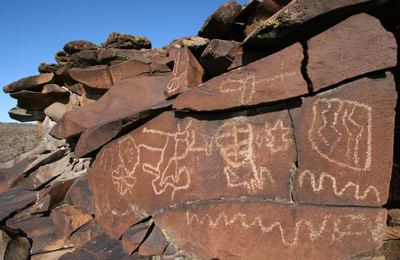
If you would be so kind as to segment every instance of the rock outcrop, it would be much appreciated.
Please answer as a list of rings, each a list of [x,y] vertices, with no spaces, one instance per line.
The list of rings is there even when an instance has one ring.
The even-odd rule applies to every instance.
[[[220,6],[205,22],[198,35],[174,40],[163,49],[151,49],[151,41],[144,37],[113,33],[99,46],[86,41],[71,41],[56,56],[57,64],[40,64],[38,75],[19,80],[4,87],[4,91],[18,100],[18,106],[9,112],[11,117],[22,121],[37,120],[42,142],[37,147],[13,161],[0,176],[0,255],[5,259],[330,259],[397,259],[399,244],[400,123],[398,94],[400,87],[398,43],[400,20],[396,14],[397,0],[356,0],[352,1],[254,0],[242,6],[233,0]]]

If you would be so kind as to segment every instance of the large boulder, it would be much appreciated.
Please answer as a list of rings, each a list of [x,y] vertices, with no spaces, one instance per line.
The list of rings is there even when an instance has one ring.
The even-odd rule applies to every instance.
[[[241,5],[236,2],[236,0],[232,0],[222,4],[218,9],[214,11],[214,13],[209,16],[198,33],[198,36],[211,39],[222,39],[228,32],[233,24],[234,24],[235,20],[239,15],[242,9]]]
[[[134,49],[138,50],[143,49],[151,49],[151,43],[146,37],[138,36],[134,36],[127,34],[123,33],[121,34],[117,32],[112,32],[108,37],[106,41],[102,43],[102,47],[107,48],[128,49]]]
[[[100,49],[100,47],[88,41],[82,40],[79,40],[75,41],[71,41],[64,45],[63,49],[66,53],[71,54],[85,50],[96,50]]]
[[[3,91],[6,93],[10,93],[19,91],[24,90],[29,90],[40,91],[42,88],[44,84],[51,83],[54,77],[54,73],[43,73],[41,74],[21,79],[15,82],[9,84],[3,87]]]

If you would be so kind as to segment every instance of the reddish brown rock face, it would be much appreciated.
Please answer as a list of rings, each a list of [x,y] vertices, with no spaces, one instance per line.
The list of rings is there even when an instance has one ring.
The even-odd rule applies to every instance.
[[[366,14],[360,14],[351,17],[322,33],[313,38],[308,41],[308,51],[309,59],[307,67],[307,72],[313,84],[313,90],[316,91],[344,80],[350,78],[369,72],[388,68],[396,66],[397,62],[397,46],[395,36],[383,28],[379,20]]]
[[[291,110],[299,155],[298,160],[299,168],[295,176],[295,185],[294,200],[301,203],[349,205],[381,206],[387,202],[392,167],[393,152],[393,134],[396,102],[397,96],[392,74],[388,73],[385,78],[372,79],[364,78],[317,95],[313,97],[302,99],[302,106]]]
[[[50,133],[58,138],[65,138],[80,134],[86,129],[123,116],[128,112],[132,112],[158,103],[165,100],[163,91],[168,82],[170,73],[163,73],[155,75],[135,77],[121,81],[112,88],[96,102],[66,113],[52,130]]]
[[[73,68],[69,70],[69,74],[71,78],[92,88],[102,90],[108,90],[112,85],[112,80],[109,75],[107,71],[107,66],[105,65],[101,65],[93,67],[81,69],[83,68]]]
[[[183,47],[177,51],[175,58],[174,64],[174,68],[169,82],[164,91],[166,97],[168,98],[179,94],[185,91],[190,88],[201,84],[204,74],[204,70],[200,64],[187,47]]]
[[[176,109],[186,109],[200,111],[207,111],[220,110],[238,107],[248,106],[287,99],[308,93],[307,84],[303,78],[301,72],[301,64],[303,57],[303,50],[300,44],[295,44],[277,53],[245,66],[226,73],[218,77],[216,77],[197,87],[193,88],[189,91],[180,95],[173,104]]]
[[[3,91],[6,93],[10,93],[23,90],[36,90],[34,91],[40,90],[43,85],[52,81],[54,77],[54,73],[44,73],[42,74],[25,78],[19,80],[15,82],[9,84],[3,87]]]
[[[386,209],[380,209],[341,207],[323,207],[262,202],[240,201],[233,202],[208,203],[172,210],[168,210],[155,217],[156,224],[167,233],[174,244],[186,251],[196,255],[196,259],[333,259],[345,259],[374,247],[378,247],[381,242],[386,220]]]
[[[285,105],[256,111],[258,113],[243,113],[196,117],[192,115],[184,116],[173,112],[166,112],[103,148],[89,171],[89,180],[92,187],[98,208],[124,212],[134,204],[149,214],[172,205],[194,201],[224,198],[261,197],[290,202],[289,182],[296,156],[290,118]],[[117,200],[130,201],[125,205],[112,205]],[[107,184],[106,192],[102,187]]]

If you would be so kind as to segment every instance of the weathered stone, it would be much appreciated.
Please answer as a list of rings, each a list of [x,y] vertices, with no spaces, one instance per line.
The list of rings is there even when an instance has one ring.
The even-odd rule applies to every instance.
[[[88,183],[87,173],[78,178],[71,187],[68,191],[65,197],[65,201],[68,203],[72,204],[76,208],[87,214],[94,214],[95,212],[95,208],[93,196],[91,189]]]
[[[47,153],[32,155],[27,157],[23,160],[15,164],[7,173],[7,179],[9,187],[13,187],[24,182],[25,181],[25,177],[29,175],[29,174],[37,169],[41,166],[59,159],[66,153],[66,149],[60,149]]]
[[[294,176],[294,201],[304,203],[346,205],[380,206],[386,203],[388,197],[393,157],[393,133],[397,95],[392,74],[388,73],[382,78],[363,78],[308,98],[303,98],[301,107],[294,108],[290,110],[293,120],[298,153],[298,171]]]
[[[108,37],[107,41],[101,44],[104,48],[108,48],[129,49],[138,49],[136,50],[145,49],[151,49],[151,43],[146,37],[138,36],[134,36],[127,34],[123,33],[121,34],[117,32],[112,32]]]
[[[214,13],[209,16],[198,33],[198,35],[205,38],[214,39],[222,39],[229,30],[233,24],[235,20],[239,15],[242,9],[241,5],[236,2],[236,0],[232,0],[222,4]]]
[[[99,227],[94,218],[71,235],[70,240],[70,241],[74,246],[75,248],[79,248],[90,241],[95,237],[105,232]]]
[[[78,41],[71,41],[64,45],[63,50],[69,54],[71,54],[82,51],[83,50],[98,50],[100,47],[88,41],[80,40],[76,40]]]
[[[109,67],[109,72],[111,79],[112,77],[113,84],[114,84],[124,79],[134,77],[138,75],[146,72],[150,72],[150,70],[151,60],[143,57],[135,57],[123,62]]]
[[[279,52],[243,67],[231,71],[208,81],[197,87],[192,88],[188,91],[178,96],[174,103],[174,108],[179,109],[186,109],[200,111],[207,111],[220,110],[238,107],[248,106],[283,100],[299,96],[308,93],[307,84],[303,78],[301,72],[301,64],[303,57],[303,51],[300,44],[295,44]]]
[[[81,100],[80,99],[80,104],[81,106],[85,106],[93,103],[100,99],[103,95],[102,94],[94,93],[85,93],[87,94],[83,94]]]
[[[260,1],[256,0],[251,0],[246,3],[242,5],[242,10],[238,17],[236,18],[235,22],[244,24],[248,22],[248,21],[254,14],[257,7],[260,3]]]
[[[63,206],[56,208],[52,210],[50,216],[53,222],[60,231],[65,237],[68,237],[76,230],[87,223],[92,220],[92,216],[81,211],[77,209],[71,205],[63,205]]]
[[[196,86],[202,83],[204,75],[204,70],[200,64],[187,47],[182,47],[178,52],[176,56],[175,55],[174,68],[170,80],[164,91],[166,98],[170,98],[175,96],[187,90],[192,87]]]
[[[32,246],[30,250],[30,254],[35,254],[43,252],[52,251],[57,250],[63,248],[65,238],[53,223],[50,217],[43,217],[39,218],[33,217],[34,218],[27,219],[16,224],[16,227],[20,229],[25,233],[26,233],[28,238],[32,240]]]
[[[5,228],[5,230],[0,229],[0,258],[4,260],[26,260],[30,259],[29,254],[30,244],[27,238],[21,236],[19,233],[8,228]]]
[[[60,68],[64,66],[60,64],[46,63],[41,63],[38,68],[39,73],[54,73]]]
[[[379,20],[366,14],[360,14],[351,17],[322,33],[316,36],[308,41],[308,52],[309,60],[307,66],[307,73],[312,83],[313,90],[317,91],[344,80],[373,71],[390,68],[396,66],[397,62],[397,47],[396,40],[392,33],[386,31],[381,25]]]
[[[290,0],[263,0],[262,2],[257,5],[257,6],[251,14],[250,13],[248,19],[246,22],[246,28],[244,29],[244,33],[246,36],[253,32],[258,26],[281,9],[286,5],[292,1]]]
[[[6,93],[10,93],[19,91],[24,90],[36,90],[34,91],[41,90],[41,89],[43,85],[52,81],[54,77],[54,73],[45,73],[34,76],[32,76],[25,78],[21,79],[15,82],[9,84],[3,87],[3,91]]]
[[[237,52],[234,58],[232,64],[226,69],[231,70],[244,66],[245,66],[251,63],[267,56],[271,54],[272,53],[266,52]]]
[[[10,94],[11,97],[16,99],[19,101],[18,102],[17,106],[23,109],[34,110],[40,110],[44,109],[48,106],[64,97],[68,96],[70,94],[69,93],[65,91],[63,92],[59,92],[41,93],[33,91],[25,90],[20,90],[22,91],[15,92]]]
[[[84,85],[81,83],[73,81],[74,82],[64,82],[64,86],[70,90],[74,93],[75,93],[80,96],[81,96],[87,93],[85,87],[84,89]]]
[[[62,249],[51,252],[40,253],[35,255],[32,255],[30,259],[31,260],[57,260],[64,255],[73,251],[73,249],[69,248],[65,249]]]
[[[58,160],[39,167],[39,168],[30,174],[25,182],[25,188],[31,190],[35,190],[42,186],[48,182],[52,179],[62,174],[69,163],[70,157],[69,155],[66,156]]]
[[[73,68],[86,68],[86,67],[98,65],[98,58],[97,56],[98,50],[82,50],[82,51],[74,53],[68,57],[70,58],[66,64],[66,67]]]
[[[175,245],[200,259],[227,259],[234,255],[236,259],[264,259],[267,255],[270,260],[281,259],[342,259],[380,246],[385,228],[386,209],[351,207],[323,207],[263,202],[240,201],[220,202],[191,205],[165,211],[159,215],[154,216],[155,222],[168,236]]]
[[[60,258],[60,260],[65,260],[88,259],[98,260],[105,259],[112,259],[131,260],[140,259],[142,258],[137,258],[127,255],[124,251],[121,244],[118,240],[109,237],[104,233],[97,236],[90,241],[81,248],[77,250],[76,249],[73,253],[69,253]]]
[[[81,157],[86,155],[91,152],[96,150],[116,137],[122,133],[124,133],[161,113],[172,108],[172,101],[165,101],[149,107],[145,107],[131,113],[126,114],[121,117],[117,117],[114,119],[95,126],[89,128],[84,131],[81,135],[74,149],[74,153],[77,157]]]
[[[169,55],[175,57],[180,48],[186,47],[190,50],[195,57],[200,58],[201,54],[210,42],[210,40],[209,39],[197,36],[188,36],[190,37],[185,37],[173,40],[168,46],[169,46]]]
[[[140,76],[124,80],[115,85],[96,102],[69,112],[65,113],[63,117],[52,130],[50,133],[58,138],[64,138],[80,134],[86,129],[123,116],[128,112],[136,111],[148,106],[153,105],[165,100],[163,91],[168,82],[170,74],[168,73],[156,74],[158,75]]]
[[[295,42],[305,40],[354,14],[364,12],[388,1],[389,0],[339,0],[333,2],[329,0],[293,0],[274,15],[260,23],[258,27],[245,39],[243,44],[245,48],[265,50],[267,48],[281,48]]]
[[[30,110],[24,109],[17,107],[15,107],[8,111],[9,116],[13,119],[21,122],[38,121],[42,121],[45,119],[45,115],[43,111],[44,110]]]
[[[296,154],[289,115],[285,105],[280,105],[252,111],[245,111],[232,114],[208,115],[175,114],[174,112],[166,112],[126,135],[104,146],[88,172],[89,180],[96,202],[96,219],[106,211],[112,211],[116,218],[133,208],[138,208],[150,215],[155,211],[188,201],[207,200],[226,198],[255,197],[274,199],[281,201],[290,201],[289,190],[289,182],[296,158]],[[126,205],[119,204],[118,201],[125,201]]]
[[[150,234],[146,239],[140,246],[139,249],[139,254],[143,256],[153,256],[160,255],[162,254],[169,243],[162,232],[159,227],[155,226],[152,230]]]
[[[232,41],[215,39],[208,44],[206,48],[201,55],[200,62],[204,68],[210,75],[215,76],[219,75],[227,71],[228,67],[232,64],[233,60],[229,55],[232,49],[236,48],[240,43]]]
[[[137,250],[142,242],[143,242],[150,230],[150,224],[151,223],[148,222],[144,223],[140,223],[130,228],[123,234],[122,239],[122,245],[125,252],[130,255],[136,250]]]
[[[69,75],[75,80],[85,85],[95,89],[105,91],[103,90],[108,90],[113,84],[109,74],[107,70],[107,66],[103,65],[87,68],[73,68],[69,70]]]
[[[37,127],[38,137],[39,137],[41,142],[46,143],[55,141],[56,139],[52,137],[49,133],[51,130],[56,124],[57,123],[47,116],[46,117],[42,122],[37,122]],[[64,141],[65,143],[65,139],[60,141]]]
[[[388,211],[388,216],[387,229],[384,238],[384,240],[389,240],[400,239],[400,209],[392,209]]]
[[[61,66],[65,66],[69,61],[69,56],[70,56],[67,52],[63,51],[58,51],[57,53],[56,51],[55,57],[54,57],[58,64],[63,65]]]
[[[79,107],[80,105],[80,99],[78,95],[72,92],[69,96],[56,102],[55,102],[49,106],[44,110],[45,115],[51,118],[55,122],[59,121],[64,114]]]

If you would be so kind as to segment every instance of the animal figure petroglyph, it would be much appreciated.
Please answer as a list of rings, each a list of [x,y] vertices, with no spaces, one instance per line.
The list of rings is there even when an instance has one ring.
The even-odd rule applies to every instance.
[[[379,213],[376,219],[369,218],[362,213],[356,214],[346,214],[335,216],[329,214],[325,215],[323,219],[318,221],[305,218],[297,221],[294,226],[294,230],[285,232],[285,225],[278,221],[273,221],[269,220],[267,225],[264,216],[248,217],[247,214],[238,212],[233,214],[227,214],[223,211],[218,214],[207,213],[200,217],[197,214],[186,211],[186,223],[189,227],[195,225],[206,225],[213,230],[219,225],[224,225],[228,228],[235,228],[238,233],[242,232],[239,227],[245,230],[252,228],[257,228],[263,233],[269,233],[276,229],[279,231],[281,242],[286,246],[293,248],[299,245],[299,237],[301,231],[307,230],[310,241],[315,241],[323,236],[330,237],[331,242],[340,241],[345,237],[355,237],[365,235],[370,233],[372,239],[377,243],[381,239],[380,234],[383,227],[383,214]],[[332,226],[332,231],[328,232],[328,226]],[[347,225],[342,223],[346,220],[350,220]],[[363,226],[363,229],[359,229],[356,224]],[[293,234],[291,238],[286,234]]]
[[[376,187],[371,185],[366,188],[361,194],[360,189],[360,185],[354,183],[350,181],[341,189],[338,188],[337,181],[335,177],[324,172],[319,175],[319,179],[317,181],[315,174],[308,170],[305,170],[299,174],[298,181],[300,187],[303,187],[305,180],[310,180],[310,184],[314,192],[321,192],[324,188],[324,180],[327,179],[331,181],[333,191],[336,196],[341,197],[345,196],[347,189],[354,188],[354,199],[359,200],[365,200],[369,193],[374,193],[377,202],[381,201],[379,193]]]
[[[144,128],[143,133],[159,135],[165,137],[165,144],[161,147],[156,147],[144,146],[144,148],[150,151],[153,151],[159,154],[159,159],[156,165],[148,163],[143,163],[143,170],[155,176],[152,182],[152,185],[155,193],[159,195],[165,192],[168,187],[172,188],[172,192],[171,199],[173,200],[176,191],[188,189],[191,182],[191,175],[193,172],[192,168],[180,164],[180,162],[187,157],[189,153],[200,152],[208,153],[207,147],[196,147],[195,132],[191,127],[192,121],[190,121],[182,131],[180,123],[178,126],[178,131],[175,133],[169,133],[153,129]],[[168,157],[169,153],[173,156]]]
[[[313,149],[322,157],[335,164],[355,170],[367,170],[371,168],[372,152],[372,139],[371,135],[372,127],[372,107],[355,101],[344,100],[336,98],[327,99],[322,97],[316,101],[313,106],[313,120],[308,135],[310,141]]]
[[[255,75],[251,75],[238,79],[229,79],[225,80],[219,87],[220,93],[233,93],[238,92],[240,93],[238,102],[243,105],[251,104],[251,102],[257,89],[259,88],[263,88],[263,86],[274,82],[278,80],[283,80],[287,77],[296,75],[296,72],[286,72],[281,74],[273,76],[269,78],[257,79]]]

